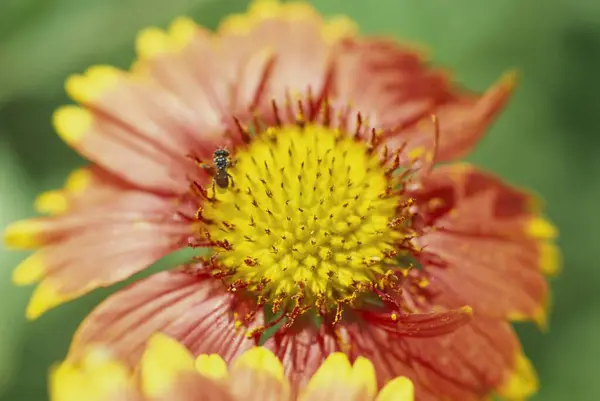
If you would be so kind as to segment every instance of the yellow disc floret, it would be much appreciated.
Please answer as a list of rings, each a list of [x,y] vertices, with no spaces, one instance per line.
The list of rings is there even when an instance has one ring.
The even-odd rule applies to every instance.
[[[293,302],[325,309],[348,301],[364,288],[372,285],[386,273],[385,263],[394,253],[393,247],[401,235],[390,224],[399,205],[399,197],[391,194],[390,179],[378,158],[370,152],[366,144],[341,134],[339,130],[315,125],[294,125],[270,129],[252,139],[248,146],[237,151],[230,170],[232,183],[226,190],[217,187],[212,202],[207,202],[199,212],[200,220],[204,221],[202,233],[212,241],[224,244],[213,258],[233,290],[243,289],[258,294],[261,300],[279,305]]]

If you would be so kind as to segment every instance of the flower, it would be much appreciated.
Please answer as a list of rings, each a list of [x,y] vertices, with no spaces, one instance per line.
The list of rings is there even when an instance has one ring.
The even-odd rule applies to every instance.
[[[149,341],[139,364],[135,371],[111,355],[110,349],[99,347],[90,347],[80,362],[66,361],[52,369],[50,380],[50,401],[114,401],[173,400],[184,401],[201,400],[212,401],[261,400],[284,401],[297,399],[304,401],[332,400],[357,401],[414,401],[414,389],[412,383],[406,377],[398,377],[389,382],[378,393],[374,367],[366,358],[358,358],[352,365],[344,353],[333,353],[323,362],[306,387],[302,388],[299,394],[292,394],[280,360],[268,349],[261,347],[249,349],[228,367],[224,360],[217,354],[203,354],[194,359],[187,349],[173,339],[162,334],[155,334]]]
[[[44,194],[37,200],[37,208],[51,216],[16,222],[5,231],[5,242],[12,247],[39,249],[15,269],[14,281],[21,285],[39,282],[26,312],[31,319],[53,307],[97,288],[126,279],[162,257],[184,247],[207,248],[211,252],[180,268],[151,275],[112,295],[86,318],[73,339],[68,359],[80,360],[89,344],[106,343],[130,366],[136,366],[148,337],[159,331],[176,338],[195,355],[217,353],[229,362],[275,331],[263,344],[281,359],[293,389],[300,389],[329,353],[344,351],[354,360],[363,354],[373,361],[380,385],[399,375],[412,379],[418,399],[480,400],[495,392],[508,399],[524,399],[538,388],[535,373],[523,353],[509,321],[534,321],[545,327],[548,289],[544,274],[557,271],[556,228],[543,217],[536,198],[469,164],[445,164],[468,153],[502,108],[514,87],[514,74],[508,74],[481,96],[454,88],[443,72],[426,67],[420,54],[390,40],[358,37],[351,22],[341,17],[326,22],[306,3],[253,2],[248,13],[229,17],[214,35],[186,19],[177,19],[166,32],[153,28],[143,31],[137,41],[138,59],[129,73],[100,65],[67,80],[66,90],[81,106],[65,106],[54,114],[54,124],[61,137],[92,162],[71,175],[63,189]]]

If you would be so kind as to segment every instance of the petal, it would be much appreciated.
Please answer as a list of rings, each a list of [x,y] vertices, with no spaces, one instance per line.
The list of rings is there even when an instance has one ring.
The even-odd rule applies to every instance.
[[[224,386],[207,378],[197,374],[184,373],[179,375],[171,384],[166,393],[156,396],[147,396],[145,400],[152,401],[237,401]]]
[[[63,189],[44,192],[36,198],[35,205],[36,211],[43,214],[54,215],[59,215],[71,210],[93,204],[102,203],[107,201],[124,191],[133,189],[135,188],[98,166],[93,165],[87,167],[76,169],[68,176]]]
[[[248,401],[285,401],[290,399],[290,391],[288,382],[284,374],[284,369],[278,358],[268,349],[261,347],[257,347],[249,350],[242,354],[233,364],[230,370],[230,375],[229,384],[232,394],[238,399]]]
[[[142,399],[134,386],[131,376],[131,372],[122,364],[113,358],[107,350],[102,348],[91,348],[86,351],[84,358],[77,364],[66,361],[55,367],[51,371],[49,381],[49,393],[51,401],[79,401],[84,399],[91,401],[141,401]]]
[[[319,367],[326,359],[329,354],[340,350],[335,338],[327,334],[323,327],[319,330],[312,327],[308,327],[303,330],[289,331],[283,334],[277,333],[268,339],[264,344],[265,347],[273,351],[282,362],[286,375],[290,381],[292,394],[298,394],[299,389],[303,388],[308,382],[311,376],[316,372]]]
[[[424,249],[421,260],[431,277],[430,290],[435,293],[450,294],[453,302],[438,300],[448,307],[457,307],[464,304],[472,305],[477,314],[517,320],[533,320],[543,327],[546,323],[546,311],[548,300],[548,285],[542,273],[557,265],[556,248],[549,238],[556,234],[555,229],[538,215],[539,211],[530,195],[509,186],[497,178],[467,165],[440,167],[423,180],[421,189],[413,194],[425,224],[436,228],[418,239],[417,243]],[[436,255],[433,260],[428,255]]]
[[[260,0],[252,2],[247,13],[232,15],[223,20],[215,35],[196,25],[191,19],[177,18],[166,31],[151,27],[138,36],[137,44],[138,58],[135,70],[170,92],[192,109],[203,109],[203,136],[218,137],[221,131],[233,128],[230,116],[235,115],[239,118],[252,118],[249,112],[258,107],[270,106],[271,99],[285,100],[287,95],[304,92],[309,88],[316,94],[327,84],[326,72],[334,43],[343,37],[353,36],[356,26],[346,18],[336,18],[326,21],[307,3],[299,2],[285,3],[269,0]]]
[[[40,249],[22,262],[15,270],[13,280],[20,285],[41,282],[34,292],[27,311],[28,318],[35,318],[54,306],[82,295],[98,287],[107,286],[122,280],[147,267],[162,257],[181,247],[192,230],[189,223],[176,220],[174,213],[177,205],[170,199],[136,191],[127,191],[109,197],[105,202],[99,203],[86,202],[83,198],[76,201],[82,207],[75,207],[69,212],[55,217],[39,218],[18,222],[6,229],[5,236],[13,244],[29,241]]]
[[[96,308],[80,326],[71,344],[70,357],[77,359],[88,344],[99,343],[107,344],[122,358],[133,365],[139,360],[148,339],[156,332],[164,333],[185,345],[193,355],[216,353],[220,355],[228,362],[254,345],[254,341],[245,337],[245,327],[235,320],[235,314],[240,311],[243,305],[233,303],[235,299],[225,289],[221,282],[202,272],[202,267],[198,265],[172,271],[161,272],[140,281],[114,294]],[[262,314],[256,318],[256,325],[261,325]]]
[[[375,372],[373,365],[366,358],[358,357],[353,366],[350,362],[345,354],[341,352],[331,353],[312,377],[300,397],[299,401],[316,401],[320,400],[341,401],[363,401],[372,400],[377,390],[377,384]]]
[[[216,354],[201,354],[196,358],[195,363],[196,370],[202,375],[214,380],[226,379],[228,376],[228,369],[227,365],[220,355]]]
[[[404,377],[399,377],[388,382],[382,389],[379,393],[375,401],[414,401],[414,386],[410,380]]]
[[[518,373],[515,378],[511,378],[520,368],[519,361],[521,354],[517,338],[509,324],[498,320],[479,317],[475,317],[472,323],[464,326],[451,334],[428,338],[396,338],[373,325],[348,325],[342,328],[341,334],[350,347],[349,355],[353,358],[360,356],[368,357],[374,363],[380,386],[398,376],[405,376],[414,382],[417,399],[428,401],[443,399],[461,401],[480,400],[496,389],[510,388],[510,383],[519,383],[516,388],[527,389],[523,382],[531,383],[526,376],[534,373],[530,370],[525,374]],[[532,394],[522,390],[519,394],[525,398]]]
[[[452,99],[440,104],[428,111],[428,115],[424,117],[398,135],[392,136],[387,144],[392,150],[406,142],[405,150],[410,154],[419,154],[423,152],[430,155],[435,148],[435,161],[440,162],[453,160],[466,156],[474,147],[494,121],[508,100],[514,89],[516,80],[514,72],[507,72],[500,80],[480,96],[470,95],[454,95]],[[439,142],[435,145],[435,125],[431,123],[430,115],[435,115],[439,124]]]
[[[452,94],[444,72],[431,69],[425,64],[421,53],[391,40],[373,38],[344,40],[337,48],[335,62],[336,66],[333,87],[338,106],[345,106],[350,102],[356,110],[360,111],[364,119],[369,121],[372,126],[389,129],[408,126],[432,111],[435,106],[452,100]]]
[[[283,3],[270,0],[259,0],[252,4],[247,14],[233,15],[224,20],[219,27],[220,43],[231,52],[230,56],[236,60],[233,65],[243,63],[249,53],[255,53],[268,48],[274,53],[275,60],[266,91],[271,95],[265,98],[270,102],[271,98],[284,99],[287,94],[306,93],[309,87],[317,94],[326,82],[326,74],[333,48],[332,43],[343,37],[354,35],[354,26],[346,20],[340,24],[341,20],[325,22],[312,6],[304,2]],[[235,69],[231,72],[235,74]]]
[[[141,387],[145,395],[154,398],[165,396],[174,388],[173,384],[180,375],[196,373],[194,363],[194,358],[185,347],[173,339],[163,334],[155,334],[149,339],[145,350],[141,359],[140,367]]]
[[[231,46],[214,46],[215,39],[211,33],[185,18],[179,18],[174,21],[167,32],[155,28],[151,28],[141,32],[137,41],[139,59],[137,68],[143,70],[143,75],[167,91],[187,107],[194,110],[202,109],[202,119],[197,131],[202,133],[202,140],[217,139],[229,128],[232,121],[230,116],[246,113],[257,96],[264,88],[264,81],[270,70],[274,57],[272,51],[266,51],[266,44],[255,43],[249,48],[237,49]],[[147,49],[152,49],[159,40],[169,42],[173,36],[184,31],[189,33],[186,44],[180,48],[149,54]]]
[[[184,192],[188,185],[187,175],[196,173],[193,163],[185,157],[189,154],[209,155],[217,144],[201,139],[203,124],[202,113],[186,105],[179,99],[163,89],[135,79],[129,74],[106,66],[95,66],[87,70],[85,74],[70,77],[66,83],[67,92],[83,106],[70,105],[61,107],[54,113],[53,122],[56,130],[63,139],[87,158],[132,184],[164,193],[178,194]]]
[[[439,120],[440,133],[435,156],[437,161],[451,160],[467,154],[487,129],[507,101],[515,85],[515,73],[507,73],[501,80],[482,95],[471,94],[452,86],[447,77],[447,73],[429,67],[419,52],[392,41],[379,39],[344,40],[336,53],[336,67],[333,86],[336,97],[332,102],[342,107],[350,103],[372,127],[391,130],[383,139],[382,145],[386,143],[391,150],[405,144],[407,153],[432,152],[436,135],[430,116],[435,114]],[[364,85],[366,79],[369,85]]]
[[[358,311],[357,314],[363,318],[366,322],[374,323],[380,328],[386,330],[395,336],[404,337],[417,337],[421,338],[428,337],[437,336],[453,332],[458,328],[468,323],[472,317],[472,308],[469,306],[463,306],[447,311],[441,312],[419,313],[406,314],[373,312],[367,311],[362,312]]]

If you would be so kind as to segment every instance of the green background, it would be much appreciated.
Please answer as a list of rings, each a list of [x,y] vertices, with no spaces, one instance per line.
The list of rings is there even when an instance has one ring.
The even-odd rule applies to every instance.
[[[476,90],[483,90],[509,68],[518,68],[522,74],[521,84],[512,102],[470,159],[504,176],[515,184],[532,188],[547,200],[549,216],[560,226],[565,265],[561,276],[553,281],[554,301],[550,332],[543,335],[527,324],[519,328],[527,352],[539,370],[543,386],[536,400],[596,400],[600,395],[600,341],[593,339],[600,337],[600,270],[595,267],[600,258],[599,233],[600,160],[596,156],[600,148],[600,3],[590,0],[321,0],[313,3],[326,14],[346,13],[360,23],[363,32],[390,34],[400,39],[423,42],[432,49],[433,62],[451,68],[457,80]],[[32,204],[36,192],[61,186],[66,173],[83,162],[53,133],[49,122],[53,108],[68,101],[63,90],[63,81],[69,73],[82,71],[89,64],[108,63],[124,67],[132,61],[134,33],[146,25],[164,26],[174,15],[187,14],[211,28],[227,13],[244,10],[247,0],[0,0],[0,227],[15,219],[33,215]],[[98,291],[81,300],[53,310],[35,322],[25,322],[24,311],[30,289],[10,286],[10,271],[24,255],[3,250],[0,256],[0,401],[34,401],[46,399],[45,374],[49,365],[63,356],[76,325],[108,291]]]

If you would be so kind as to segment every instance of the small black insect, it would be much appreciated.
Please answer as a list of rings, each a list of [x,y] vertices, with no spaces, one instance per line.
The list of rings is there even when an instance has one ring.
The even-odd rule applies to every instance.
[[[228,172],[228,168],[232,167],[236,163],[229,158],[230,154],[226,149],[217,149],[213,155],[213,162],[214,166],[203,164],[202,167],[210,173],[213,177],[212,183],[213,199],[216,197],[216,186],[226,190],[231,182],[231,187],[234,187],[234,181],[232,175]]]

